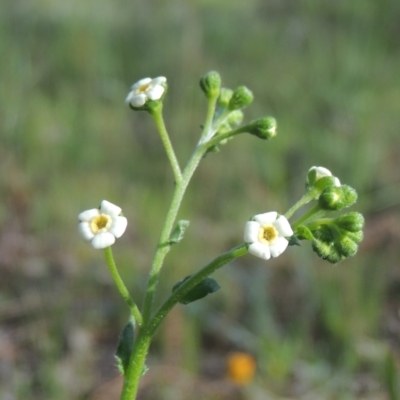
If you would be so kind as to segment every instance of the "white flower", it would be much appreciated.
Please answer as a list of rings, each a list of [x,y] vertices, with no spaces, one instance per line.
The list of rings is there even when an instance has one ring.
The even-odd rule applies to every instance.
[[[314,166],[310,168],[308,172],[307,183],[311,184],[308,177],[310,176],[310,172],[315,171],[315,181],[316,181],[321,178],[328,176],[332,176],[332,175],[331,171],[326,168],[319,166]],[[340,180],[336,177],[334,177],[335,182],[335,186],[339,187],[340,186],[341,186]]]
[[[149,100],[159,100],[164,93],[165,89],[166,77],[158,77],[153,79],[151,78],[144,78],[132,85],[131,90],[126,98],[125,102],[132,105],[134,107],[141,107]]]
[[[287,219],[283,215],[278,216],[277,212],[267,212],[269,213],[260,214],[253,217],[253,220],[247,222],[245,226],[244,241],[249,244],[248,250],[252,254],[256,256],[267,260],[271,257],[277,257],[284,252],[288,245],[288,240],[285,238],[293,235],[293,231]]]
[[[91,242],[92,246],[96,249],[101,249],[112,245],[115,241],[115,239],[121,237],[125,231],[127,226],[127,219],[120,215],[121,211],[121,208],[103,199],[99,209],[91,209],[83,212],[78,215],[78,218],[80,222],[78,227],[80,232],[84,239]]]

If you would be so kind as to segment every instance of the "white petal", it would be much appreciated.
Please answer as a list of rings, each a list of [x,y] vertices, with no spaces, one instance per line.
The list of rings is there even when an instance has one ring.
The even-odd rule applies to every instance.
[[[268,245],[262,244],[258,242],[254,243],[252,243],[249,247],[249,252],[254,255],[258,257],[266,260],[270,259],[271,254],[270,253],[270,249]]]
[[[125,231],[128,223],[127,218],[126,218],[122,216],[119,216],[114,219],[112,224],[108,231],[112,234],[117,238],[121,237]]]
[[[99,209],[91,209],[80,213],[78,216],[79,221],[84,221],[88,222],[90,221],[96,216],[100,214]]]
[[[142,93],[132,96],[129,102],[133,107],[139,107],[143,106],[146,102],[147,98],[145,94]]]
[[[125,100],[125,103],[128,104],[131,102],[132,98],[136,96],[135,92],[134,91],[130,91],[132,92],[129,92]]]
[[[102,249],[111,246],[115,241],[115,236],[108,232],[103,232],[96,235],[95,236],[91,242],[92,246],[96,249]]]
[[[160,85],[157,85],[153,87],[146,91],[146,93],[149,99],[154,100],[159,100],[162,96],[165,90],[165,88],[164,87]]]
[[[101,212],[105,214],[115,218],[116,217],[120,214],[122,209],[118,206],[106,200],[104,200],[101,202],[101,206],[100,208]]]
[[[326,168],[322,167],[317,167],[315,166],[310,169],[310,171],[313,170],[317,171],[316,172],[316,178],[319,179],[326,176],[332,176],[332,175],[331,171]]]
[[[273,257],[277,257],[284,252],[288,245],[288,240],[287,240],[283,237],[278,237],[270,244],[270,248],[271,256]]]
[[[253,221],[248,221],[245,226],[244,239],[245,242],[248,243],[258,242],[258,237],[260,226],[259,222]]]
[[[167,80],[166,77],[162,76],[158,77],[157,77],[152,80],[152,85],[161,85],[165,83],[166,83]]]
[[[257,215],[254,217],[255,221],[259,222],[261,224],[259,225],[264,225],[271,224],[275,221],[277,216],[277,212],[270,212],[266,213]]]
[[[338,187],[342,186],[341,185],[340,180],[336,177],[334,177],[334,185]]]
[[[152,81],[152,79],[148,77],[140,80],[133,84],[131,87],[132,90],[135,91],[141,87],[141,86],[150,84]]]
[[[88,222],[82,222],[78,225],[78,229],[80,233],[85,240],[91,240],[95,236],[92,231]]]
[[[287,219],[282,215],[280,216],[279,216],[273,224],[278,231],[279,235],[284,237],[288,237],[293,235],[293,231]]]

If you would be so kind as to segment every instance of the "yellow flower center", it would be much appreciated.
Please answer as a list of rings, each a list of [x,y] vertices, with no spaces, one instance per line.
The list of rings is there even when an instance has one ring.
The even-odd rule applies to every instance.
[[[269,244],[275,240],[279,235],[278,231],[276,229],[273,225],[266,225],[260,227],[258,238],[260,242],[267,244]]]
[[[146,83],[148,84],[144,84],[140,86],[137,90],[138,93],[142,93],[147,92],[145,91],[149,88],[150,84],[151,83]]]
[[[111,224],[111,219],[108,215],[102,214],[99,215],[93,218],[90,224],[91,229],[95,234],[107,231],[109,228]]]

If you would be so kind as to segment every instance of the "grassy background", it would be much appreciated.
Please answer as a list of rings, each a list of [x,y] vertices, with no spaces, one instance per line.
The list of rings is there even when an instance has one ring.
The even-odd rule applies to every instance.
[[[227,144],[219,154],[208,155],[196,173],[179,216],[192,221],[184,242],[171,251],[164,272],[159,301],[166,297],[172,284],[241,240],[244,222],[252,215],[269,210],[285,211],[302,193],[305,173],[311,165],[324,165],[360,193],[359,210],[367,215],[366,238],[358,256],[334,267],[318,259],[307,246],[290,249],[285,255],[267,264],[248,255],[216,274],[223,290],[201,302],[175,310],[159,333],[148,364],[153,366],[144,383],[142,399],[188,399],[195,389],[199,399],[399,399],[397,367],[400,361],[400,275],[399,262],[400,146],[399,131],[400,99],[399,2],[364,0],[325,2],[314,0],[293,1],[271,0],[117,1],[1,0],[0,5],[0,194],[0,399],[98,399],[109,390],[117,392],[119,384],[112,353],[127,316],[123,304],[110,281],[101,256],[76,235],[76,214],[105,198],[121,206],[129,220],[128,230],[115,247],[115,254],[122,273],[138,303],[142,297],[146,275],[172,189],[172,176],[154,127],[147,115],[132,112],[122,103],[132,83],[145,76],[165,75],[170,83],[164,113],[181,165],[189,157],[204,118],[205,104],[197,79],[209,69],[219,70],[227,87],[245,84],[255,93],[255,102],[246,112],[246,120],[270,114],[278,119],[279,135],[268,144],[244,135]],[[254,353],[258,362],[258,375],[248,388],[237,388],[225,378],[225,361],[232,349]]]

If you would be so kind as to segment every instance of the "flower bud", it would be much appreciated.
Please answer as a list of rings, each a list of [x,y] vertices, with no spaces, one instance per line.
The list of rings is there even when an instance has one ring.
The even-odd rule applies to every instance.
[[[337,233],[337,229],[334,228],[336,227],[329,224],[320,224],[317,228],[312,231],[313,234],[315,238],[324,242],[328,243],[332,242],[336,240]]]
[[[214,71],[210,71],[200,79],[200,86],[203,91],[208,99],[212,98],[216,98],[218,97],[220,93],[221,83],[221,78],[218,72]]]
[[[235,128],[241,124],[243,120],[244,115],[242,111],[240,110],[235,110],[230,113],[226,121],[229,125],[231,128]]]
[[[327,261],[333,264],[335,264],[343,260],[345,257],[341,255],[334,245],[331,243],[326,243],[317,239],[315,239],[312,243],[312,247],[313,251],[317,253],[318,256]]]
[[[336,245],[337,248],[340,254],[346,258],[354,256],[357,252],[358,248],[358,246],[349,236],[345,236],[341,238],[341,239]]]
[[[277,125],[276,120],[272,117],[265,117],[252,121],[248,126],[247,131],[251,134],[256,136],[262,139],[266,139],[267,140],[272,138],[276,136],[277,132]]]
[[[359,243],[363,240],[364,234],[363,236],[363,231],[359,231],[357,232],[347,232],[346,235],[349,238],[354,242],[358,244]]]
[[[335,219],[335,221],[336,225],[340,227],[340,228],[350,232],[357,232],[362,230],[364,226],[364,222],[365,222],[363,215],[357,212],[351,212],[347,214],[345,214]]]
[[[228,107],[230,110],[235,110],[243,108],[247,106],[252,102],[254,97],[252,93],[249,89],[244,86],[241,86],[236,89],[235,89],[231,98],[229,102]]]
[[[321,209],[328,210],[339,210],[348,207],[352,205],[356,202],[357,198],[357,192],[351,187],[346,185],[338,186],[329,186],[324,189],[319,198],[318,202]]]
[[[306,182],[308,186],[314,186],[316,182],[322,178],[327,177],[332,177],[332,175],[331,171],[326,168],[319,166],[314,166],[309,169],[307,176],[307,180]],[[338,178],[334,177],[334,185],[336,186],[340,186],[340,182]]]
[[[297,228],[296,229],[294,235],[300,240],[313,240],[314,238],[314,237],[310,229],[304,225],[302,225]]]
[[[233,91],[231,89],[225,88],[221,88],[220,93],[218,100],[218,105],[219,105],[223,107],[227,107],[233,95]]]

